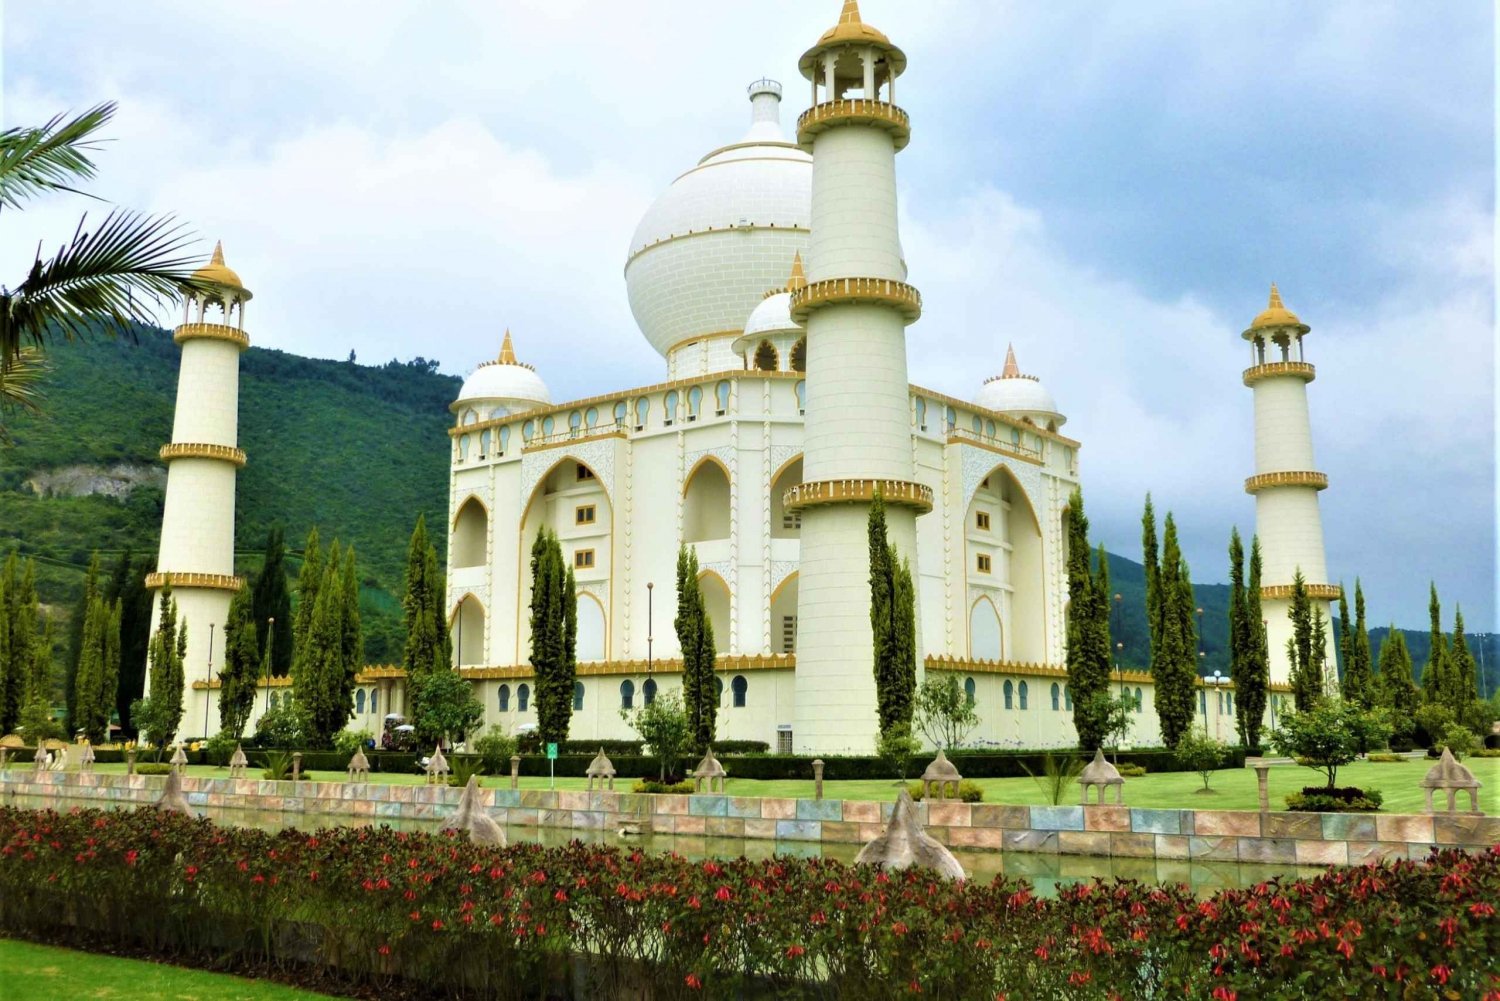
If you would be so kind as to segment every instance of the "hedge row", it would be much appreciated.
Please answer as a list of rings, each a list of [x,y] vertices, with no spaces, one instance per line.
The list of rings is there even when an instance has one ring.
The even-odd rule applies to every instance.
[[[1064,888],[1055,900],[1038,898],[1024,881],[948,882],[923,869],[894,873],[818,859],[702,861],[596,845],[483,847],[452,834],[410,834],[383,827],[271,833],[147,810],[56,813],[0,808],[0,933],[148,950],[173,960],[226,966],[307,965],[367,996],[415,993],[436,997],[884,999],[912,995],[949,999],[1156,999],[1458,998],[1500,1001],[1499,849],[1475,857],[1447,850],[1429,858],[1330,871],[1311,880],[1268,882],[1198,900],[1186,886],[1101,881]]]

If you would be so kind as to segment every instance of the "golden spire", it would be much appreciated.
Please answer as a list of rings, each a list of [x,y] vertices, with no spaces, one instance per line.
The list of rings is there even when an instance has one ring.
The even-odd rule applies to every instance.
[[[248,299],[250,295],[245,290],[238,274],[226,266],[221,241],[216,241],[210,262],[194,272],[192,278],[237,290],[242,293],[241,298]]]
[[[1012,345],[1008,344],[1007,354],[1001,378],[1018,378],[1021,374],[1016,359]]]
[[[222,247],[222,241],[217,241],[209,264],[214,265],[224,266],[225,262]]]
[[[1276,283],[1272,282],[1270,289],[1268,308],[1273,309],[1284,308],[1284,306],[1278,289]]]
[[[807,286],[807,281],[799,250],[794,256],[791,273],[786,286],[787,291],[794,292]]]
[[[517,364],[517,360],[514,350],[511,332],[507,329],[504,336],[500,353],[498,359],[499,364],[508,364],[513,365]]]
[[[1273,281],[1271,285],[1267,308],[1255,317],[1251,325],[1250,330],[1272,327],[1290,326],[1303,328],[1302,332],[1306,333],[1306,327],[1294,313],[1285,307],[1277,286]]]
[[[839,25],[850,24],[858,24],[862,23],[858,6],[857,0],[844,0],[843,8],[839,18]]]

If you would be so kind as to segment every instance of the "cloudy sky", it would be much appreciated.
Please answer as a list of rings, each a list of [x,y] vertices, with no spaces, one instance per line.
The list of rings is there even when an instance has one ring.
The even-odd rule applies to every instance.
[[[900,103],[914,115],[914,141],[899,159],[905,251],[927,310],[908,338],[913,381],[968,397],[1014,342],[1023,369],[1041,376],[1071,418],[1066,431],[1084,441],[1083,474],[1095,531],[1113,550],[1137,557],[1139,506],[1146,491],[1178,517],[1197,579],[1223,580],[1229,525],[1252,531],[1251,394],[1238,381],[1249,356],[1238,334],[1263,306],[1270,280],[1308,324],[1317,458],[1333,484],[1322,496],[1330,570],[1338,580],[1363,576],[1373,619],[1422,626],[1429,577],[1477,628],[1495,623],[1495,33],[1491,3],[1006,3],[969,0],[865,0],[863,13],[908,52]],[[2,122],[12,127],[109,98],[122,105],[95,190],[124,205],[179,214],[207,238],[223,237],[229,260],[258,294],[248,316],[258,345],[371,362],[425,355],[459,375],[493,353],[506,326],[561,400],[660,380],[664,365],[634,329],[621,275],[630,232],[655,195],[709,148],[737,139],[749,120],[743,86],[763,74],[788,82],[788,125],[803,100],[795,59],[837,17],[838,0],[710,4],[688,0],[508,0],[504,4],[59,2],[5,5]],[[43,232],[61,238],[84,205],[57,200],[0,229],[0,268],[16,276]]]

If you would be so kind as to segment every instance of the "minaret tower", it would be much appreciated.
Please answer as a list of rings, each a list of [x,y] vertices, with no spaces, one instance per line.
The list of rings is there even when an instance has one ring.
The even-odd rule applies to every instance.
[[[800,753],[871,752],[878,732],[872,663],[867,522],[870,500],[878,490],[886,506],[889,535],[901,554],[915,565],[915,518],[932,508],[931,490],[915,481],[904,329],[921,314],[919,292],[908,284],[897,224],[895,155],[909,140],[909,116],[893,103],[895,78],[905,69],[906,57],[885,35],[861,21],[856,0],[846,0],[839,21],[800,59],[800,70],[811,81],[812,105],[798,120],[798,142],[814,154],[808,284],[792,292],[792,315],[807,328],[804,482],[786,494],[787,509],[802,509],[794,743]]]
[[[1243,383],[1253,389],[1255,424],[1255,474],[1245,481],[1245,490],[1256,497],[1256,529],[1263,557],[1262,613],[1266,622],[1271,681],[1288,682],[1290,669],[1286,647],[1292,632],[1289,612],[1295,574],[1300,570],[1315,608],[1321,605],[1328,633],[1325,685],[1334,680],[1331,602],[1340,596],[1339,586],[1329,583],[1317,493],[1328,486],[1328,475],[1315,469],[1306,385],[1315,378],[1314,366],[1304,360],[1303,338],[1311,329],[1284,305],[1277,287],[1272,284],[1268,306],[1241,335],[1252,344],[1252,365],[1243,372]]]
[[[218,730],[213,693],[193,691],[192,683],[207,679],[224,664],[224,628],[232,595],[244,583],[234,575],[235,492],[237,473],[247,460],[237,443],[239,354],[249,345],[243,317],[245,303],[253,296],[225,263],[221,245],[216,245],[210,263],[193,274],[205,288],[184,300],[182,323],[174,330],[174,340],[182,349],[172,440],[158,454],[169,466],[157,571],[147,576],[146,585],[155,592],[169,579],[179,613],[178,623],[187,623],[184,712],[178,739],[197,739]],[[151,629],[155,631],[161,610],[154,602]]]

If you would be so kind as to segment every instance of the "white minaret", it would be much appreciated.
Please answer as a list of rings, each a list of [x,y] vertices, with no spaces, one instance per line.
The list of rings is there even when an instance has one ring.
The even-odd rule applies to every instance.
[[[155,592],[170,577],[171,591],[179,609],[179,623],[187,623],[184,713],[177,735],[179,740],[195,740],[218,730],[215,693],[191,688],[193,682],[206,680],[223,665],[224,627],[233,593],[243,585],[234,574],[235,491],[237,472],[247,458],[237,446],[238,370],[240,353],[250,345],[243,321],[244,304],[252,297],[236,273],[225,265],[221,245],[216,245],[211,262],[193,275],[213,290],[185,299],[182,322],[174,332],[174,341],[181,346],[181,361],[172,439],[158,454],[169,465],[157,571],[147,577],[146,586]],[[161,609],[153,594],[152,632],[156,630]]]
[[[802,509],[794,745],[800,753],[870,752],[877,734],[868,577],[867,517],[871,498],[878,489],[886,504],[890,537],[916,575],[915,517],[932,508],[931,490],[915,482],[904,328],[920,315],[920,295],[908,284],[898,231],[894,159],[909,140],[909,116],[893,103],[894,79],[905,69],[905,56],[884,34],[862,23],[855,0],[846,0],[839,21],[799,60],[802,73],[811,81],[812,105],[798,120],[798,142],[814,153],[808,282],[792,294],[792,315],[807,328],[804,482],[786,495],[787,509]]]
[[[1328,658],[1324,668],[1326,683],[1332,684],[1334,671],[1331,602],[1340,596],[1339,586],[1329,583],[1317,493],[1328,486],[1328,476],[1315,468],[1306,385],[1315,378],[1314,366],[1304,360],[1303,338],[1311,329],[1283,305],[1277,286],[1272,285],[1267,309],[1258,314],[1242,335],[1252,346],[1252,366],[1243,372],[1243,383],[1253,389],[1255,426],[1255,474],[1245,481],[1245,490],[1256,497],[1256,529],[1262,553],[1262,613],[1266,622],[1271,682],[1288,682],[1290,669],[1286,648],[1293,631],[1288,615],[1295,574],[1300,570],[1314,604],[1322,607],[1326,622]]]

